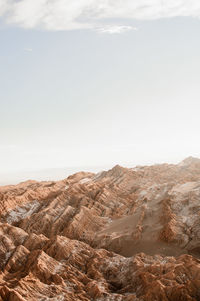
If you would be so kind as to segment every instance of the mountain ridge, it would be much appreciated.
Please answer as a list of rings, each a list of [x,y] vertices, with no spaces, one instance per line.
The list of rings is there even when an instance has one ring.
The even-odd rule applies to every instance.
[[[200,159],[187,158],[181,162],[186,162],[187,168],[183,168],[183,164],[159,164],[134,168],[127,168],[117,165],[110,170],[97,173],[79,172],[59,181],[27,181],[16,185],[0,186],[0,300],[22,301],[27,300],[134,300],[141,301],[166,300],[198,300],[200,280]]]

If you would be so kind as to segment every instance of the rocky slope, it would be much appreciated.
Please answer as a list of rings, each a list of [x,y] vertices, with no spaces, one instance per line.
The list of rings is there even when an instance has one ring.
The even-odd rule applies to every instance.
[[[5,300],[17,301],[28,300],[135,300],[139,301],[172,300],[200,300],[200,164],[200,160],[189,157],[177,165],[165,164],[149,166],[140,166],[130,169],[117,166],[110,170],[96,174],[81,172],[73,175],[62,181],[54,182],[43,182],[29,181],[13,186],[0,186],[0,301]]]

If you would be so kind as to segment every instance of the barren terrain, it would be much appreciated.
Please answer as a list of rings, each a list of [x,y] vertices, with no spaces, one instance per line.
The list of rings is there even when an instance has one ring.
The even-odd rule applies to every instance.
[[[0,187],[0,300],[20,301],[53,300],[121,300],[154,301],[158,300],[175,301],[179,300],[190,301],[200,300],[200,160],[190,157],[176,165],[170,164],[162,164],[150,166],[138,166],[130,169],[117,166],[108,171],[104,171],[97,174],[82,172],[77,173],[61,181],[53,182],[44,182],[28,181],[16,185]]]

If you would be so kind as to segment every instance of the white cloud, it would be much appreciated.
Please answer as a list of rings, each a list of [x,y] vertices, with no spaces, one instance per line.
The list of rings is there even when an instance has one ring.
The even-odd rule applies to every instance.
[[[31,48],[25,48],[24,51],[28,52],[32,52],[34,50]]]
[[[1,16],[7,12],[10,6],[10,1],[8,1],[0,0],[0,16]]]
[[[97,28],[97,30],[105,28],[104,33],[120,33],[130,29],[126,26],[114,25],[109,28],[106,22],[118,19],[120,19],[120,24],[123,19],[135,19],[144,20],[164,18],[179,16],[183,16],[200,17],[200,0],[77,0],[79,1],[71,0],[0,0],[0,16],[3,16],[7,23],[15,24],[27,28],[40,28],[50,30],[63,30],[82,29],[86,28],[91,29]]]
[[[118,34],[132,30],[137,30],[137,28],[131,26],[119,25],[106,25],[108,26],[98,28],[97,31],[101,32],[99,33],[117,34]]]

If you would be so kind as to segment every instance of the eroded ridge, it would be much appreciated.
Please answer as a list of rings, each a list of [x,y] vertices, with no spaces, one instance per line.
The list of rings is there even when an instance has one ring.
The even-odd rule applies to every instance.
[[[29,181],[13,186],[0,187],[0,300],[139,300],[187,300],[194,301],[200,299],[200,181],[200,160],[189,157],[177,165],[164,164],[149,166],[140,166],[130,169],[116,165],[113,169],[96,174],[81,172],[73,175],[62,181],[52,182],[43,182]]]

